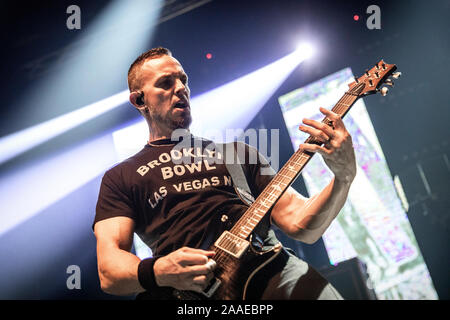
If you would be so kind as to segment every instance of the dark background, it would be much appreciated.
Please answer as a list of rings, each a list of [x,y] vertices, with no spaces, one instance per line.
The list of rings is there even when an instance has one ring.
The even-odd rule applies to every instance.
[[[392,174],[400,176],[410,204],[408,216],[440,299],[449,299],[449,177],[449,100],[448,80],[450,59],[449,42],[450,1],[392,1],[224,1],[214,0],[181,14],[179,8],[187,8],[196,1],[166,1],[165,20],[157,24],[152,40],[142,39],[147,48],[162,46],[169,48],[183,65],[190,78],[191,96],[195,96],[235,79],[278,59],[293,51],[296,39],[309,38],[320,44],[320,55],[315,63],[296,69],[253,120],[251,127],[280,128],[280,156],[283,163],[293,153],[277,100],[278,96],[347,67],[359,74],[382,58],[389,63],[395,63],[403,75],[387,97],[375,96],[364,99]],[[81,35],[86,32],[110,1],[35,1],[25,2],[5,1],[0,4],[2,45],[0,138],[63,114],[126,89],[126,71],[133,60],[102,73],[96,72],[95,60],[87,60],[80,70],[82,78],[75,78],[60,88],[39,92],[34,101],[25,101],[24,96],[65,64],[64,55],[76,47]],[[0,235],[0,299],[116,299],[100,291],[96,267],[95,238],[91,230],[100,176],[10,231]],[[127,104],[82,125],[1,165],[0,174],[26,164],[31,160],[88,140],[138,117],[137,113]],[[305,245],[282,239],[317,268],[327,262],[323,244]],[[66,9],[72,3],[82,8],[82,30],[68,30],[66,26]],[[66,289],[66,267],[73,264],[79,265],[82,271],[82,290]],[[376,3],[381,9],[381,30],[369,30],[366,26],[366,7]],[[431,193],[425,189],[417,168],[418,164],[422,167],[430,186]],[[111,50],[110,54],[97,58],[114,63],[118,56]],[[301,177],[294,185],[299,191],[306,193]],[[211,60],[204,59],[207,52],[214,56]],[[361,17],[359,21],[352,20],[355,13]],[[112,36],[107,32],[98,36]]]

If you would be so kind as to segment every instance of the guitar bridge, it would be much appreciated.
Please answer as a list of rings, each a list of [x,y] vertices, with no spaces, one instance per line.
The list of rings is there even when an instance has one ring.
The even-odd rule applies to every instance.
[[[250,243],[248,241],[237,236],[228,231],[224,231],[214,244],[218,248],[224,251],[237,258],[241,257],[248,247]]]
[[[221,284],[221,280],[217,279],[219,278],[214,278],[211,282],[209,286],[206,289],[202,291],[202,294],[208,298],[212,298],[211,297],[215,292],[220,285]]]
[[[172,293],[174,297],[180,300],[195,300],[199,299],[200,294],[206,297],[207,298],[211,298],[221,284],[221,280],[217,278],[213,278],[210,282],[207,288],[205,289],[200,292],[186,291],[175,289],[174,289]]]

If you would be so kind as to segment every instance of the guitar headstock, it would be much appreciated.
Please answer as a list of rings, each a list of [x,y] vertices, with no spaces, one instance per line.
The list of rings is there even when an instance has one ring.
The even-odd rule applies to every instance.
[[[395,72],[397,68],[395,64],[387,64],[382,60],[369,70],[366,70],[365,74],[358,78],[355,77],[355,81],[349,84],[349,93],[353,95],[360,96],[364,96],[372,94],[379,92],[384,96],[388,93],[388,87],[380,87],[383,85],[393,86],[394,84],[392,79],[397,79],[401,76],[401,72]]]

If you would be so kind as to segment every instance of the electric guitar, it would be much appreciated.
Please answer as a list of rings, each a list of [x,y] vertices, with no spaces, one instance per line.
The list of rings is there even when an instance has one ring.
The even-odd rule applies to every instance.
[[[240,300],[246,298],[248,286],[255,274],[270,263],[280,254],[282,247],[280,243],[265,251],[256,250],[251,243],[252,233],[258,224],[271,209],[286,190],[295,180],[314,154],[299,148],[279,171],[258,197],[232,227],[222,232],[209,250],[215,251],[214,259],[217,265],[214,271],[214,278],[202,293],[191,291],[182,291],[167,287],[159,289],[151,293],[153,297],[161,299],[171,298],[185,300],[211,299],[218,300]],[[348,90],[331,110],[343,118],[359,98],[379,92],[385,97],[389,88],[381,85],[393,86],[393,79],[398,79],[402,73],[396,71],[397,67],[392,64],[387,64],[382,60],[363,75],[351,83]],[[304,143],[322,145],[322,143],[310,135]],[[321,122],[332,126],[332,121],[326,117]],[[222,216],[222,222],[226,221],[227,216]]]

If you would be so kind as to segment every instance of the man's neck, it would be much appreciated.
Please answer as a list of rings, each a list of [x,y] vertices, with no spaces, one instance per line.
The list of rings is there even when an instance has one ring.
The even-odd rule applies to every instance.
[[[178,129],[170,131],[163,132],[156,130],[154,130],[150,129],[148,142],[150,143],[153,141],[164,139],[171,139],[175,141],[179,141],[181,136],[182,137],[187,135],[191,135],[189,129]]]

